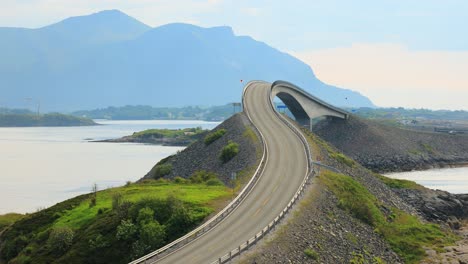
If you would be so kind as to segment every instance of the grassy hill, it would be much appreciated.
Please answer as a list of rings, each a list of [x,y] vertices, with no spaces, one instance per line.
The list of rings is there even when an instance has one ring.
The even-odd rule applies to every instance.
[[[129,184],[123,187],[114,188],[76,197],[36,213],[27,215],[14,223],[1,237],[2,245],[0,249],[2,259],[11,263],[126,263],[181,236],[203,221],[206,217],[216,210],[219,203],[231,197],[231,191],[222,184],[210,185],[203,183],[179,182],[179,183],[163,180],[148,180],[137,184]]]
[[[47,114],[39,115],[26,113],[22,114],[12,113],[8,113],[4,114],[0,114],[0,127],[27,127],[50,126],[91,126],[96,124],[93,120],[86,118],[78,117],[56,113]]]

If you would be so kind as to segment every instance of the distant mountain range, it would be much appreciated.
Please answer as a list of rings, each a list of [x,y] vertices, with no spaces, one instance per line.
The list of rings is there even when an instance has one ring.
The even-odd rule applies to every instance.
[[[152,28],[117,10],[101,12],[87,16],[73,17],[52,25],[37,29],[11,28],[0,28],[0,102],[11,107],[24,107],[24,98],[30,98],[39,101],[44,111],[68,111],[125,105],[180,106],[193,105],[218,105],[240,100],[243,84],[250,80],[274,81],[280,79],[295,83],[315,95],[335,105],[351,107],[373,107],[371,100],[356,92],[328,85],[317,79],[309,66],[295,58],[247,36],[236,36],[230,27],[203,28],[187,24],[171,24]]]

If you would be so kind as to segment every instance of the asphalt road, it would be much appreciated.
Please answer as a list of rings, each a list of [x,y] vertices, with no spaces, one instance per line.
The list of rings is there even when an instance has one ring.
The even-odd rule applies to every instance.
[[[277,117],[270,106],[269,97],[271,84],[264,82],[256,82],[247,87],[244,100],[246,110],[254,123],[264,136],[268,149],[269,155],[265,167],[264,172],[251,192],[239,206],[223,221],[203,236],[175,252],[156,262],[158,263],[194,263],[210,263],[255,235],[278,215],[283,210],[294,195],[301,183],[307,171],[307,157],[300,139]]]

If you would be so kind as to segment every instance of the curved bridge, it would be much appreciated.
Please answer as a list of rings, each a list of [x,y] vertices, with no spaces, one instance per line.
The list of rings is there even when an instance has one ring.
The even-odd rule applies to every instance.
[[[311,154],[306,139],[298,129],[274,109],[273,101],[274,95],[282,96],[292,106],[302,106],[293,112],[297,115],[306,113],[309,119],[314,116],[311,108],[307,107],[307,97],[311,104],[322,104],[325,109],[317,115],[330,115],[345,118],[345,112],[331,106],[308,94],[297,87],[285,82],[276,82],[272,85],[266,82],[252,81],[245,86],[243,96],[243,105],[244,111],[259,134],[264,148],[264,152],[261,163],[254,176],[237,198],[217,215],[190,233],[166,246],[132,262],[132,264],[141,263],[226,263],[265,235],[281,220],[303,193],[306,183],[313,174]]]
[[[329,104],[312,95],[295,85],[284,81],[277,81],[272,84],[272,91],[270,97],[272,101],[276,96],[281,99],[291,112],[298,123],[304,126],[309,126],[309,129],[312,130],[312,119],[323,116],[334,117],[345,119],[348,119],[348,113],[345,111]]]

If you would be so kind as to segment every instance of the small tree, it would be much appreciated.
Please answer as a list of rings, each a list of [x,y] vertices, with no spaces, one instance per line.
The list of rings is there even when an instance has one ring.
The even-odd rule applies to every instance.
[[[165,230],[164,226],[160,225],[157,221],[154,221],[149,223],[142,226],[140,230],[140,241],[152,248],[157,248],[163,245],[165,238]]]
[[[74,236],[74,234],[73,230],[67,227],[56,227],[51,231],[47,244],[54,250],[58,252],[63,252],[67,250],[72,244]]]
[[[138,230],[138,227],[130,220],[122,220],[120,225],[117,228],[116,238],[119,240],[129,240],[135,237],[136,234]]]
[[[97,201],[97,197],[98,187],[96,183],[94,183],[92,187],[91,194],[90,207],[94,207],[96,205]]]
[[[137,223],[142,226],[150,223],[154,220],[154,211],[150,208],[147,207],[140,209],[139,212],[137,219]]]

